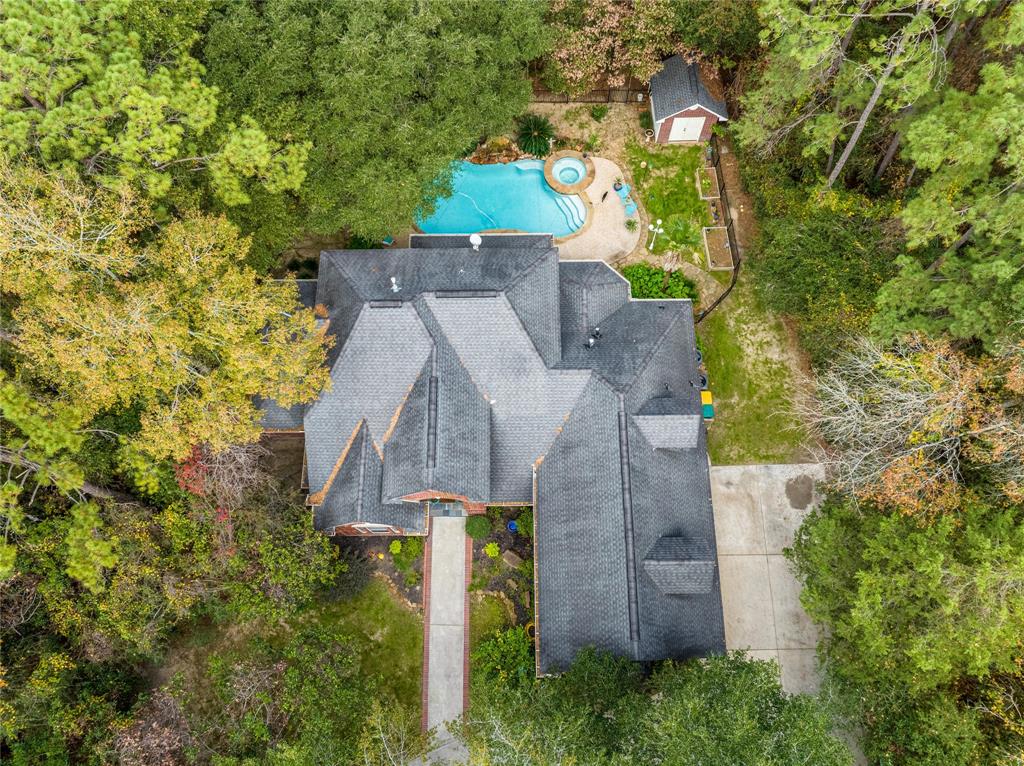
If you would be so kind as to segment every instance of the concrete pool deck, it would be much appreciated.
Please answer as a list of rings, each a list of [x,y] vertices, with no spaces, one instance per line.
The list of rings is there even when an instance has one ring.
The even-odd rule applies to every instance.
[[[630,231],[624,226],[627,218],[623,204],[613,187],[616,179],[624,178],[624,174],[616,163],[601,157],[591,157],[594,167],[594,181],[579,195],[590,201],[588,223],[579,233],[556,242],[561,260],[602,260],[610,262],[628,254],[635,248],[643,233],[639,215],[635,216],[638,225],[636,231]]]

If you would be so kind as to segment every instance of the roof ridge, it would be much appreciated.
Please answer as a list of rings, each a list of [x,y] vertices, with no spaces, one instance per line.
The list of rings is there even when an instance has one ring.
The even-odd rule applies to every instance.
[[[357,499],[356,503],[357,517],[361,519],[363,508],[363,496],[365,472],[365,462],[367,458],[367,440],[365,435],[361,444],[360,451],[359,472],[357,486]]]
[[[544,250],[538,249],[541,254],[531,263],[525,268],[520,271],[514,280],[509,282],[502,290],[503,293],[515,287],[527,277],[540,263],[544,262],[547,256],[554,252],[557,260],[557,248],[552,246]]]
[[[618,392],[617,420],[619,439],[620,474],[626,565],[626,584],[630,639],[635,659],[640,660],[639,600],[636,573],[636,558],[630,469],[631,465],[628,432],[627,414],[625,410],[625,395]]]

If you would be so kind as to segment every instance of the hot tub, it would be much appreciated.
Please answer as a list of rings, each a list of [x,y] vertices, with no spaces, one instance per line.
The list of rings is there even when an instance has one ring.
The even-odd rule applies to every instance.
[[[555,179],[561,183],[570,186],[575,185],[585,178],[587,171],[586,165],[581,160],[574,157],[562,157],[554,162],[552,169],[552,174]]]

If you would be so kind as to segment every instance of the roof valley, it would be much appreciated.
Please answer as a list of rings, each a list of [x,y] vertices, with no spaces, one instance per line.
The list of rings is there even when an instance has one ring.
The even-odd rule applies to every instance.
[[[618,393],[618,425],[622,498],[622,507],[624,523],[626,578],[630,641],[634,659],[640,660],[639,611],[636,576],[636,562],[633,517],[628,431],[624,394]]]

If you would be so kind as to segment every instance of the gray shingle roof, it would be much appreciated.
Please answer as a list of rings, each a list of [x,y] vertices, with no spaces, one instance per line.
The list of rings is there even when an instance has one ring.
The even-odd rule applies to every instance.
[[[432,360],[428,359],[404,401],[383,447],[384,457],[381,501],[386,502],[399,502],[402,497],[421,491],[427,487],[428,449],[428,421],[430,402],[430,387]]]
[[[590,645],[629,657],[635,656],[630,629],[630,599],[626,576],[626,553],[617,410],[618,398],[605,382],[593,377],[561,433],[536,470],[535,524],[536,528],[534,559],[538,581],[536,622],[539,638],[539,669],[544,674],[567,668],[579,650]]]
[[[629,283],[602,262],[584,261],[571,261],[560,263],[560,312],[562,345],[566,347],[587,337],[602,321],[629,301]]]
[[[716,564],[714,556],[706,542],[701,540],[692,541],[682,537],[661,537],[643,560],[643,569],[663,595],[676,595],[707,594],[713,589]]]
[[[702,419],[700,415],[692,414],[690,415],[637,415],[632,418],[647,441],[653,449],[679,449],[696,448]]]
[[[692,307],[689,301],[630,301],[627,284],[604,263],[559,263],[549,237],[484,237],[479,252],[466,248],[464,237],[413,237],[411,250],[324,252],[316,300],[326,306],[339,346],[331,368],[332,386],[305,413],[307,463],[316,527],[327,530],[353,522],[381,523],[412,531],[424,529],[423,507],[399,499],[424,490],[481,502],[535,503],[539,670],[549,673],[566,667],[581,648],[593,645],[639,660],[686,657],[725,650],[704,433],[697,383]]]
[[[261,420],[261,426],[266,431],[301,431],[303,427],[303,421],[306,405],[298,404],[286,409],[277,404],[274,400],[258,398],[254,405],[262,411]]]
[[[530,467],[554,439],[559,427],[572,410],[578,396],[589,376],[589,372],[553,370],[547,367],[506,297],[448,299],[427,293],[423,300],[474,383],[491,407],[491,481],[489,501],[528,503],[532,496]]]
[[[331,371],[331,388],[307,409],[304,420],[309,486],[314,494],[323,488],[342,451],[345,439],[360,419],[366,419],[370,438],[381,449],[393,419],[421,372],[434,344],[411,303],[392,308],[375,308],[366,303],[358,316]]]
[[[695,106],[702,106],[724,120],[728,119],[725,102],[711,96],[700,77],[699,68],[696,64],[686,62],[677,54],[664,61],[661,71],[654,75],[650,82],[650,91],[653,115],[656,122]]]

